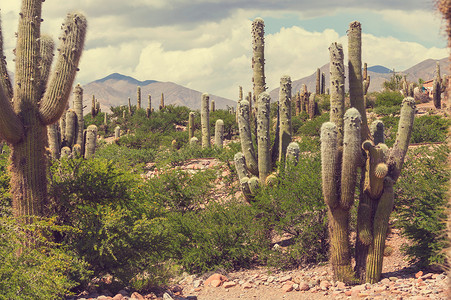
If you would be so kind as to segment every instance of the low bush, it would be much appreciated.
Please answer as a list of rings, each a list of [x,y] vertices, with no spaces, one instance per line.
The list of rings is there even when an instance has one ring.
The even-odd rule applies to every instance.
[[[444,251],[448,244],[446,235],[447,201],[447,189],[451,174],[447,164],[447,158],[450,152],[446,144],[436,146],[423,146],[409,150],[401,175],[395,187],[395,210],[396,226],[401,228],[403,235],[409,239],[408,243],[403,246],[403,251],[409,258],[411,263],[415,263],[422,268],[433,265],[443,265],[446,258]]]

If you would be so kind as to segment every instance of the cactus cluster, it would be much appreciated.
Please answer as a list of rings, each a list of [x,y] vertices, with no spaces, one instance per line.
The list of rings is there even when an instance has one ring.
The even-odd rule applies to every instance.
[[[41,20],[42,0],[23,0],[19,17],[19,23],[17,37],[14,86],[5,74],[6,64],[3,53],[0,53],[0,137],[9,143],[12,152],[10,157],[11,189],[13,201],[13,212],[15,216],[42,215],[47,198],[46,154],[45,154],[47,126],[56,122],[65,111],[68,99],[76,73],[83,48],[87,24],[85,17],[81,14],[76,12],[68,14],[62,28],[57,60],[52,72],[50,67],[53,54],[53,41],[40,35]],[[0,49],[3,52],[3,45]]]
[[[93,118],[97,116],[100,112],[101,111],[100,107],[100,103],[99,102],[96,98],[95,95],[92,95],[91,113],[91,115]]]
[[[414,84],[413,82],[409,83],[407,80],[407,76],[405,75],[404,74],[403,79],[401,85],[402,83],[402,91],[401,89],[402,94],[406,97],[414,97]]]
[[[361,26],[359,22],[351,22],[348,34],[349,79],[351,107],[345,114],[344,109],[344,74],[343,49],[340,44],[334,43],[330,46],[330,95],[331,102],[330,121],[323,124],[321,132],[322,185],[324,200],[328,207],[329,219],[331,262],[336,280],[349,283],[364,282],[377,283],[381,275],[384,249],[389,217],[393,207],[393,185],[399,176],[407,150],[413,125],[415,106],[414,98],[408,97],[403,100],[397,136],[392,150],[384,144],[383,125],[379,120],[372,123],[370,128],[366,122],[366,114],[363,97],[365,90],[361,88],[365,85],[361,71]],[[355,187],[357,182],[361,183],[360,187],[357,223],[357,235],[355,251],[356,267],[352,269],[349,235],[349,226],[350,210],[353,204]],[[361,178],[357,178],[359,167]]]
[[[86,138],[86,131],[84,130],[83,109],[83,89],[79,84],[74,88],[73,109],[67,109],[60,119],[60,121],[47,126],[47,135],[50,152],[53,159],[58,159],[61,157],[82,156],[86,156],[86,149],[90,148],[95,149],[95,146],[89,145],[89,143],[95,143],[96,139],[92,138],[88,141]],[[97,137],[97,127],[94,125],[90,125],[96,128],[91,127],[90,131],[95,131]]]

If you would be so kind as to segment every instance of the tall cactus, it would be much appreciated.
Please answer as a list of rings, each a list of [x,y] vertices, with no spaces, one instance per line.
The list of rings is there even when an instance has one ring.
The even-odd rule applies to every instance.
[[[161,95],[159,109],[160,111],[164,109],[165,105],[164,99],[164,95],[162,91]]]
[[[265,62],[264,55],[264,21],[260,18],[256,18],[252,24],[252,39],[253,55],[252,59],[253,79],[252,77],[253,85],[253,93],[255,98],[258,99],[259,95],[266,90],[265,74],[264,67]]]
[[[224,134],[224,124],[223,120],[219,119],[215,122],[215,145],[216,147],[221,149],[223,148]]]
[[[91,114],[93,118],[97,116],[100,111],[100,103],[98,101],[95,97],[95,95],[92,95],[91,112]]]
[[[137,86],[137,110],[141,109],[141,87],[139,86]]]
[[[194,137],[194,130],[195,132],[194,123],[194,118],[195,114],[194,112],[190,112],[189,115],[188,126],[189,140]]]
[[[150,118],[151,112],[152,112],[151,103],[151,96],[149,93],[148,98],[148,104],[146,110],[146,117],[149,118]]]
[[[203,93],[201,97],[201,126],[202,140],[201,138],[202,144],[202,148],[210,148],[211,144],[210,143],[210,139],[209,108],[209,96],[207,93]]]
[[[323,190],[324,199],[329,208],[331,245],[331,260],[336,280],[353,283],[357,281],[374,283],[378,281],[381,275],[384,249],[389,217],[393,207],[393,185],[399,177],[409,142],[414,120],[415,104],[413,98],[408,97],[403,100],[397,136],[394,146],[391,150],[384,144],[383,131],[383,124],[379,121],[373,122],[370,133],[368,124],[363,124],[363,117],[354,117],[347,115],[354,109],[354,115],[366,114],[366,110],[359,112],[363,102],[361,96],[364,89],[356,90],[357,98],[352,98],[356,94],[351,94],[351,103],[352,107],[343,117],[344,99],[344,71],[342,46],[335,43],[330,46],[331,67],[331,108],[330,121],[322,126],[321,139]],[[353,204],[355,185],[357,178],[357,168],[361,168],[360,189],[357,222],[357,234],[355,256],[356,266],[353,272],[351,266],[348,230],[349,224],[349,210]],[[352,31],[356,29],[360,32],[360,23],[352,22],[348,42],[354,54],[349,53],[350,61],[350,66],[357,66],[362,63],[357,62],[354,53],[360,53],[362,49],[355,49],[356,45]],[[350,85],[359,86],[355,81],[359,77],[354,74],[349,76]]]
[[[316,75],[316,83],[315,87],[316,86],[315,92],[318,96],[321,92],[321,73],[319,68],[317,68]]]
[[[433,100],[434,106],[438,109],[442,108],[441,107],[441,95],[446,89],[446,82],[445,78],[442,79],[440,75],[440,65],[438,61],[436,64],[436,77],[434,78],[433,85]]]
[[[97,142],[97,126],[95,125],[89,125],[86,131],[85,144],[84,157],[86,158],[90,158],[94,156]]]
[[[279,133],[279,149],[278,153],[279,155],[278,159],[280,163],[285,158],[288,146],[291,142],[292,137],[291,108],[291,80],[290,76],[284,76],[280,79],[279,102],[279,114],[280,118]]]
[[[47,184],[45,151],[47,126],[56,122],[64,112],[76,73],[79,60],[82,52],[86,29],[86,20],[84,16],[78,13],[69,13],[63,25],[63,32],[60,38],[59,53],[56,64],[47,84],[43,84],[41,80],[49,76],[43,73],[50,69],[42,64],[49,64],[49,60],[41,60],[40,47],[41,43],[40,36],[42,0],[22,0],[17,36],[15,80],[12,99],[8,90],[5,91],[4,85],[0,84],[0,137],[10,144],[12,152],[10,157],[11,185],[11,190],[13,197],[13,211],[15,216],[42,215],[47,199]],[[3,71],[5,61],[1,59],[0,64]],[[46,89],[42,90],[45,85]]]
[[[77,86],[75,86],[74,91],[73,108],[76,114],[77,118],[77,131],[76,135],[75,144],[82,145],[83,145],[83,134],[84,126],[83,105],[83,88],[79,85],[81,84],[77,84]]]

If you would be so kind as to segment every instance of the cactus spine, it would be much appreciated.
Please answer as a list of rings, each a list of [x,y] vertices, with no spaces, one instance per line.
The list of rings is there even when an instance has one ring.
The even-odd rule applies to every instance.
[[[59,54],[53,71],[47,84],[42,84],[42,79],[46,78],[48,74],[43,74],[48,67],[41,67],[41,64],[49,64],[49,60],[41,60],[40,41],[41,12],[42,0],[23,0],[22,3],[17,36],[15,80],[12,97],[3,81],[0,85],[0,137],[10,144],[12,152],[10,157],[11,187],[13,202],[13,212],[15,216],[42,215],[43,209],[47,199],[47,185],[45,149],[46,145],[46,126],[54,123],[59,119],[65,110],[83,47],[86,28],[86,19],[79,13],[68,14],[63,26],[63,32],[60,39]],[[2,56],[0,71],[5,69],[5,61]],[[43,86],[47,87],[44,92]]]
[[[209,96],[207,93],[203,93],[201,97],[201,119],[202,141],[202,148],[208,148],[211,146],[210,141],[210,134],[209,113]]]
[[[141,88],[139,85],[137,88],[137,110],[141,109]]]
[[[223,120],[219,119],[218,119],[215,124],[215,146],[222,149],[223,148],[224,132],[224,124]]]
[[[258,98],[260,94],[266,90],[264,66],[265,61],[264,56],[264,21],[260,18],[256,18],[252,24],[252,35],[253,55],[252,59],[253,79],[253,89],[254,97]]]

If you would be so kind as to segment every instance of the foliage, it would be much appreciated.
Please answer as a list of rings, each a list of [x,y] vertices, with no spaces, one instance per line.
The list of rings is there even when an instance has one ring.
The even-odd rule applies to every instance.
[[[156,151],[154,149],[148,148],[137,149],[133,148],[129,148],[125,146],[121,146],[116,144],[108,144],[101,147],[96,150],[96,157],[105,159],[110,160],[116,164],[118,168],[130,169],[137,169],[138,171],[142,171],[146,163],[154,161],[156,155]]]
[[[252,205],[260,211],[259,215],[260,221],[264,223],[265,228],[274,230],[277,235],[289,237],[288,247],[285,253],[271,252],[267,255],[270,264],[287,267],[326,260],[328,248],[328,232],[326,218],[326,207],[322,200],[321,181],[321,165],[319,152],[302,155],[298,164],[279,168],[279,179],[276,185],[263,187]]]
[[[437,146],[423,146],[410,150],[403,168],[403,172],[398,182],[395,186],[395,216],[398,220],[395,225],[402,229],[402,234],[410,240],[402,249],[409,258],[411,263],[416,263],[421,268],[432,265],[442,265],[445,261],[445,254],[443,250],[447,247],[446,229],[447,207],[447,189],[451,174],[446,162],[450,151],[445,144]]]
[[[55,225],[53,219],[46,219],[34,220],[33,225],[17,225],[23,223],[11,217],[0,217],[0,256],[2,260],[0,267],[0,299],[32,300],[39,299],[63,299],[64,295],[69,294],[70,289],[78,285],[77,281],[81,281],[90,276],[86,263],[74,256],[71,252],[56,244],[49,241],[46,237],[50,231],[67,231],[67,228]],[[23,246],[23,242],[31,233],[38,243],[31,245]]]
[[[447,136],[447,132],[448,128],[451,124],[451,120],[441,116],[435,115],[429,116],[425,115],[415,119],[413,133],[412,131],[411,143],[437,142],[445,142]]]
[[[382,116],[399,115],[400,111],[400,106],[376,106],[373,111],[378,115]]]
[[[9,147],[7,145],[3,145],[3,151],[0,155],[0,216],[11,215],[11,210],[12,200],[10,192],[10,175],[7,171],[8,159],[10,151]]]
[[[57,161],[51,166],[50,209],[49,213],[57,216],[57,223],[73,228],[73,231],[57,236],[57,240],[65,245],[88,263],[95,276],[100,277],[109,274],[115,278],[114,282],[120,285],[132,284],[134,279],[145,274],[151,274],[158,264],[166,256],[167,242],[167,229],[162,221],[162,213],[159,207],[154,203],[147,201],[147,187],[140,177],[117,168],[114,162],[96,158],[92,160],[74,159]],[[140,285],[145,284],[139,280]]]
[[[399,91],[402,87],[402,75],[397,74],[393,71],[392,75],[389,81],[385,81],[383,84],[383,87],[388,90],[393,91]]]
[[[219,119],[223,120],[224,124],[224,138],[227,139],[231,139],[234,132],[238,132],[238,125],[236,121],[236,115],[231,113],[227,110],[218,109],[213,112],[210,112],[210,121],[211,135],[214,136],[215,132],[215,124],[218,119]]]
[[[318,136],[319,138],[321,125],[329,120],[329,113],[325,113],[319,116],[318,116],[311,120],[306,121],[302,126],[298,128],[297,134],[308,136]]]
[[[394,107],[392,106],[400,107],[403,99],[404,98],[400,92],[398,91],[393,91],[388,90],[380,92],[376,95],[375,106],[376,108],[381,106],[388,107]]]

